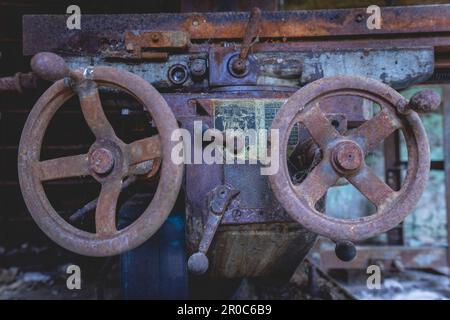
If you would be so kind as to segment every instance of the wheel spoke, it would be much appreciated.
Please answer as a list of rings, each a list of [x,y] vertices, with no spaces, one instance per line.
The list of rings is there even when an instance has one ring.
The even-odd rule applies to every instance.
[[[306,177],[299,185],[295,185],[295,190],[298,195],[307,199],[310,207],[314,208],[314,205],[325,195],[326,191],[336,183],[339,178],[339,176],[333,169],[328,161],[322,160]]]
[[[55,180],[60,179],[72,177],[84,176],[89,175],[88,160],[88,154],[81,154],[83,155],[70,156],[37,162],[34,166],[38,177],[41,181]]]
[[[329,142],[329,141],[333,140],[339,136],[339,134],[335,128],[331,124],[327,117],[324,115],[319,106],[319,104],[316,104],[312,107],[311,107],[300,114],[298,118],[300,122],[304,125],[312,137],[315,142],[324,150]]]
[[[396,193],[384,182],[365,164],[355,175],[347,178],[348,181],[353,185],[366,197],[378,208],[392,196]]]
[[[96,209],[95,217],[96,229],[96,233],[100,235],[106,236],[114,234],[117,231],[116,226],[116,209],[117,203],[122,187],[122,181],[119,179],[114,179],[114,180],[103,183],[102,186]]]
[[[130,157],[130,165],[131,165],[161,157],[161,145],[159,136],[157,135],[151,137],[139,140],[132,143],[128,145]]]
[[[384,109],[376,115],[371,120],[367,121],[357,128],[350,132],[349,137],[353,138],[355,141],[359,141],[363,138],[364,144],[363,149],[366,154],[371,151],[380,143],[385,139],[390,136],[393,132],[402,127],[402,125],[398,119],[390,113],[387,109]]]
[[[83,115],[89,127],[94,134],[97,139],[102,138],[108,137],[115,136],[114,129],[113,129],[104,112],[101,102],[97,86],[93,81],[86,80],[87,84],[81,85],[77,90],[80,102]]]

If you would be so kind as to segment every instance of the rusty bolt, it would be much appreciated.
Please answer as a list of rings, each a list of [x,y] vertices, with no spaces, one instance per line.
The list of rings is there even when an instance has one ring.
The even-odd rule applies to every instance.
[[[190,69],[191,73],[194,77],[198,77],[198,78],[202,77],[206,74],[207,68],[206,64],[206,60],[202,59],[194,59],[191,64]]]
[[[154,42],[158,42],[160,39],[160,35],[157,33],[152,33],[151,38],[152,41]]]
[[[114,165],[114,158],[112,152],[104,148],[99,148],[97,149],[96,149],[90,154],[89,159],[89,166],[91,170],[98,174],[105,174],[111,171]]]
[[[197,252],[190,256],[188,260],[188,268],[190,272],[196,275],[203,275],[208,270],[209,264],[208,258],[206,256],[203,252]]]
[[[70,75],[70,70],[68,66],[62,57],[50,52],[42,52],[35,55],[31,60],[31,67],[34,73],[35,73],[41,78],[45,80],[52,81],[56,81],[62,79]]]
[[[246,74],[247,68],[247,61],[243,59],[239,58],[234,58],[233,60],[232,58],[231,66],[232,74],[236,76],[242,76]]]
[[[332,163],[334,168],[339,172],[343,174],[351,173],[360,168],[363,161],[363,153],[361,149],[358,145],[353,142],[345,141],[338,144],[332,151]]]

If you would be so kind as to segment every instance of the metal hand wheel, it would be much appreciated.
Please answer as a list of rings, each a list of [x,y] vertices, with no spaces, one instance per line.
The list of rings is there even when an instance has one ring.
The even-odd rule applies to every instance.
[[[280,151],[279,155],[280,167],[277,173],[269,177],[274,194],[285,209],[293,218],[311,231],[334,240],[343,240],[356,241],[365,239],[389,230],[401,222],[417,203],[427,182],[430,163],[428,142],[424,128],[418,115],[415,111],[424,112],[436,109],[441,100],[434,92],[427,90],[416,94],[409,102],[393,89],[377,81],[362,77],[338,76],[318,80],[300,89],[282,106],[273,122],[271,129],[279,130]],[[394,191],[371,170],[364,160],[366,155],[396,130],[402,130],[405,138],[408,151],[408,167],[406,177],[400,190]],[[340,219],[329,216],[316,210],[315,205],[324,195],[341,177],[345,178],[376,206],[376,214],[356,219]],[[320,99],[344,95],[357,96],[373,101],[381,107],[380,112],[357,128],[340,135],[319,108]],[[291,180],[287,166],[287,144],[290,132],[296,123],[302,123],[322,152],[322,160],[306,177],[300,184],[294,184]]]
[[[38,99],[27,120],[21,138],[19,149],[18,168],[20,185],[27,206],[32,216],[40,228],[53,240],[63,247],[80,254],[92,256],[106,256],[115,255],[139,246],[156,232],[168,216],[176,200],[182,182],[183,166],[173,163],[170,158],[171,152],[175,144],[170,138],[173,131],[178,128],[175,117],[164,99],[148,82],[129,72],[109,67],[98,67],[82,70],[70,70],[61,58],[51,53],[41,53],[34,57],[32,63],[33,70],[46,79],[58,80]],[[62,218],[51,205],[41,183],[45,181],[90,175],[102,185],[95,213],[96,232],[92,233],[76,228]],[[48,125],[57,110],[77,92],[83,115],[96,140],[87,153],[48,160],[40,160],[42,140]],[[148,110],[158,129],[158,135],[126,144],[117,137],[102,108],[97,86],[102,86],[121,89],[137,99]],[[123,229],[117,231],[116,220],[116,206],[124,179],[134,174],[138,164],[154,159],[161,159],[160,178],[156,192],[150,204],[144,212],[134,223]]]

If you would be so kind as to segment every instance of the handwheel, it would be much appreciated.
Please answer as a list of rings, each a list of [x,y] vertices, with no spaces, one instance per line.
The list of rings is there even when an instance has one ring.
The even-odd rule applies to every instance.
[[[284,104],[275,117],[271,129],[279,130],[279,144],[280,148],[279,159],[280,167],[277,173],[269,177],[274,194],[290,216],[311,231],[334,240],[359,241],[389,230],[401,222],[413,208],[419,199],[427,182],[430,163],[428,142],[424,128],[416,111],[424,112],[436,109],[440,102],[440,97],[430,90],[426,90],[415,95],[409,102],[393,89],[377,81],[362,77],[346,76],[337,76],[318,80],[300,89]],[[394,191],[366,165],[364,158],[375,146],[397,130],[402,130],[408,150],[408,165],[406,177],[399,191]],[[354,219],[341,219],[328,216],[315,209],[315,205],[341,177],[344,177],[375,205],[377,211],[370,216]],[[344,95],[357,96],[373,101],[381,107],[380,112],[360,126],[343,134],[338,133],[321,110],[320,103],[322,99]],[[295,185],[291,180],[287,166],[287,144],[290,132],[296,123],[301,123],[321,150],[322,158],[301,183]]]
[[[26,122],[20,141],[18,163],[19,181],[26,205],[37,224],[50,238],[66,249],[88,256],[112,256],[137,247],[153,235],[166,219],[175,203],[182,182],[183,166],[171,162],[170,155],[175,143],[170,138],[173,131],[178,128],[175,117],[164,99],[148,82],[129,72],[109,67],[98,67],[82,70],[70,70],[61,58],[51,53],[41,53],[34,57],[32,63],[33,70],[45,78],[55,80],[59,78],[37,101]],[[102,185],[95,213],[95,234],[74,227],[60,216],[51,205],[44,191],[42,182],[51,180],[90,175]],[[45,132],[50,121],[60,107],[76,93],[78,95],[83,115],[96,140],[86,154],[58,158],[44,161],[40,160],[41,146]],[[158,129],[157,135],[127,144],[117,137],[102,108],[97,86],[116,88],[125,91],[136,99],[148,110]],[[116,207],[124,178],[134,175],[137,165],[150,160],[162,161],[160,169],[160,178],[155,195],[143,214],[133,223],[125,228],[117,230],[116,219]]]

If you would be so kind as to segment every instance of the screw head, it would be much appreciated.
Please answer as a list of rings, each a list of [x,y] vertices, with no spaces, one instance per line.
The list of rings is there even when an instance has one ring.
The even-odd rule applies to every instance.
[[[234,59],[232,63],[232,67],[233,71],[237,74],[243,74],[246,70],[246,61],[242,59],[238,58],[236,59]]]
[[[196,77],[200,77],[204,76],[207,70],[206,63],[207,62],[203,59],[196,59],[192,61],[190,68],[191,74]]]
[[[249,61],[246,59],[242,59],[238,57],[240,56],[234,56],[229,60],[228,65],[228,69],[231,74],[235,77],[243,77],[247,75],[249,73],[250,65]]]
[[[158,42],[160,39],[160,35],[157,33],[152,33],[151,38],[152,41],[154,42]]]

